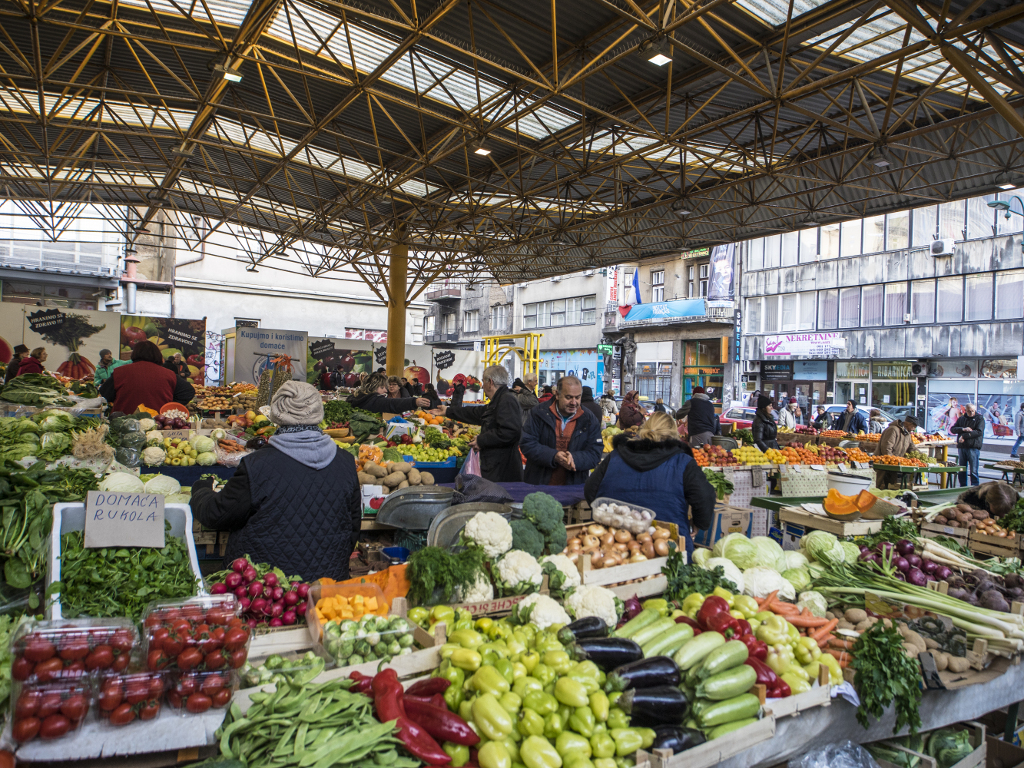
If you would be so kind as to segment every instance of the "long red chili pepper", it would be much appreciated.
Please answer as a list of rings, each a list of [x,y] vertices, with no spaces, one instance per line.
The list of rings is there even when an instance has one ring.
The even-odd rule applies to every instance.
[[[398,728],[397,736],[413,756],[430,765],[444,765],[450,762],[450,757],[424,728],[406,716],[404,704],[404,691],[393,668],[386,668],[374,677],[371,686],[373,694],[376,715],[381,722],[396,721]]]
[[[456,714],[445,709],[441,709],[430,703],[425,703],[418,699],[406,699],[404,703],[408,717],[423,727],[431,736],[440,741],[449,741],[459,745],[473,746],[479,743],[480,738],[464,720]]]
[[[353,671],[350,675],[350,679],[355,681],[349,689],[350,692],[361,693],[369,695],[371,691],[371,686],[373,678],[363,674],[358,671]]]
[[[443,677],[433,677],[420,679],[405,689],[405,694],[418,696],[429,697],[435,694],[443,694],[451,684],[451,681]]]
[[[409,701],[415,701],[425,705],[437,707],[447,711],[448,708],[442,694],[435,694],[432,696],[410,696],[407,692],[403,698],[407,714]]]

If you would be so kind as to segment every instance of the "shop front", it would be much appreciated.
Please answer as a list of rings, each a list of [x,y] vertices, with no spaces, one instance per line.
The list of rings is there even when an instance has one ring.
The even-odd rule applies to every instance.
[[[703,387],[706,393],[717,408],[721,408],[723,394],[725,366],[728,354],[727,343],[728,339],[716,338],[712,339],[683,341],[682,392],[684,402],[690,398],[695,387]]]
[[[638,362],[636,370],[636,387],[641,397],[653,402],[659,398],[663,399],[666,403],[670,402],[671,392],[671,380],[672,364],[661,362]]]
[[[554,386],[560,377],[568,375],[578,376],[585,387],[590,385],[596,397],[604,392],[604,355],[599,353],[596,349],[560,350],[541,350],[538,374],[538,380],[541,387],[549,385]]]
[[[843,403],[852,400],[859,405],[867,406],[870,401],[870,381],[871,367],[869,361],[837,361],[835,365],[834,382],[834,396],[830,401],[836,403]]]
[[[930,362],[928,376],[926,430],[949,435],[949,429],[963,413],[967,403],[974,403],[985,422],[985,446],[999,445],[1012,446],[1015,439],[1013,426],[1015,417],[1024,402],[1024,381],[1020,381],[1016,359],[944,359]]]
[[[880,361],[872,364],[871,407],[879,409],[897,420],[909,415],[917,417],[918,413],[916,398],[917,394],[917,381],[912,372],[912,363],[908,361]]]
[[[762,392],[772,397],[776,402],[796,398],[806,423],[808,416],[816,405],[826,402],[828,393],[829,363],[823,360],[795,360],[783,362],[764,362],[761,367]]]

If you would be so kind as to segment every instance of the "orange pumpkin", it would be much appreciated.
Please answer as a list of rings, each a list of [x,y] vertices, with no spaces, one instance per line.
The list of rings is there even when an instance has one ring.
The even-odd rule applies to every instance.
[[[830,489],[823,503],[824,508],[830,515],[847,515],[856,513],[860,511],[856,503],[856,497],[852,497],[841,494],[835,489]]]

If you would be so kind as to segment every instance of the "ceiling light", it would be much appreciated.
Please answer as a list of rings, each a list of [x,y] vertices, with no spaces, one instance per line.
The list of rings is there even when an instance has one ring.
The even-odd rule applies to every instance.
[[[1000,189],[1005,190],[1010,190],[1015,189],[1015,185],[1011,183],[1005,182],[1006,183],[1001,183],[997,185]]]
[[[1015,189],[1016,185],[1011,182],[1009,171],[1003,170],[996,176],[995,181],[997,187],[1003,190],[1008,190]]]
[[[876,167],[881,168],[887,168],[890,164],[886,151],[875,146],[870,152],[867,159]]]
[[[214,70],[220,73],[223,79],[233,83],[239,83],[242,79],[242,75],[238,69],[219,64],[214,66]]]
[[[492,151],[485,147],[483,137],[470,143],[469,148],[476,154],[483,156],[489,155]]]
[[[672,61],[669,44],[667,39],[661,38],[660,39],[650,40],[640,46],[640,50],[645,60],[657,66],[664,66]]]
[[[678,216],[683,217],[688,215],[692,212],[686,200],[678,200],[672,203],[672,211]]]

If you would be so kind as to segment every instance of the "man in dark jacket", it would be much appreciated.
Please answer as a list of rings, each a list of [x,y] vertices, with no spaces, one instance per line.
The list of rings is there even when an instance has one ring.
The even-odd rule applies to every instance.
[[[867,421],[865,415],[858,409],[854,400],[848,400],[845,411],[836,419],[837,424],[836,428],[855,435],[861,432],[867,432]]]
[[[17,375],[19,367],[23,358],[29,355],[29,348],[23,344],[19,344],[13,349],[14,355],[7,365],[3,383],[7,383],[14,379]]]
[[[165,361],[164,365],[178,376],[184,378],[189,378],[189,370],[188,366],[182,358],[181,353],[176,353]]]
[[[529,372],[524,375],[524,380],[514,379],[512,390],[520,405],[522,412],[522,422],[524,427],[528,419],[530,412],[539,404],[539,400],[535,391],[537,383],[537,376],[534,372]]]
[[[532,410],[523,431],[520,446],[526,461],[524,481],[536,485],[576,485],[584,483],[589,472],[600,462],[603,450],[600,421],[581,405],[583,385],[576,376],[563,376],[557,382],[554,398],[551,403],[539,405]]]
[[[688,432],[689,436],[688,441],[692,448],[696,448],[710,442],[712,437],[721,433],[720,421],[713,404],[703,388],[699,386],[693,389],[691,398],[676,415],[676,419],[687,417]]]
[[[479,449],[481,476],[494,482],[522,482],[523,476],[519,444],[522,428],[521,408],[515,396],[508,388],[508,372],[504,367],[496,365],[485,369],[481,377],[483,390],[489,401],[485,406],[442,406],[433,412],[462,422],[482,426],[480,434],[470,442],[470,446]]]
[[[964,406],[964,413],[950,429],[951,434],[957,435],[957,444],[960,463],[965,467],[965,471],[959,474],[961,486],[967,486],[968,472],[970,476],[971,485],[979,485],[980,481],[978,472],[979,466],[980,451],[983,443],[985,424],[983,417],[977,413],[975,405],[970,403]]]
[[[772,415],[772,401],[769,396],[761,395],[758,400],[758,405],[751,428],[753,440],[756,446],[762,451],[766,451],[770,448],[780,449],[777,440],[777,426]]]
[[[599,425],[603,422],[604,411],[601,405],[593,398],[593,389],[589,386],[582,386],[582,392],[581,405],[595,416]]]
[[[349,563],[361,526],[361,498],[354,457],[341,449],[316,426],[324,419],[322,400],[316,388],[304,382],[289,381],[277,391],[271,405],[271,418],[279,427],[267,446],[245,457],[223,489],[214,493],[211,480],[198,480],[192,487],[191,505],[194,518],[213,530],[230,531],[224,563],[247,554],[256,562],[267,563],[308,582],[326,576],[340,581],[349,578]]]
[[[830,430],[832,427],[832,418],[823,405],[817,405],[817,415],[813,418],[812,426],[816,429],[820,431]]]

